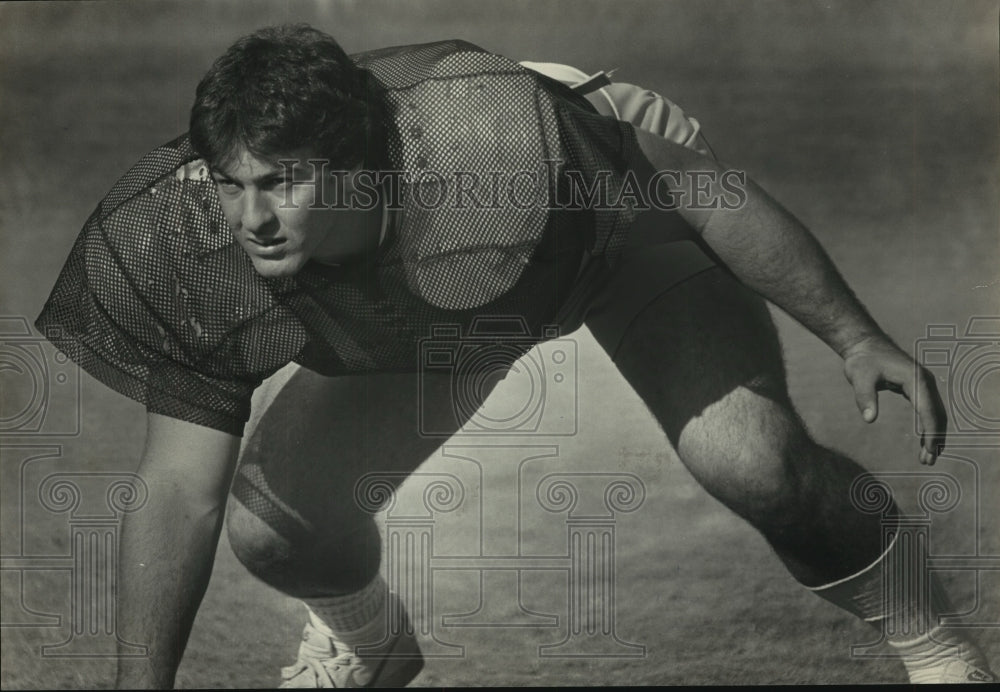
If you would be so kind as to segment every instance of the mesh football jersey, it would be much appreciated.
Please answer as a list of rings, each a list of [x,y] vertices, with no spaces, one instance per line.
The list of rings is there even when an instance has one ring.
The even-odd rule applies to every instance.
[[[465,42],[450,41],[385,49],[352,57],[381,84],[388,107],[384,161],[400,174],[397,216],[372,260],[333,268],[309,261],[296,276],[273,279],[260,276],[226,227],[213,183],[184,135],[146,154],[114,186],[85,223],[35,327],[91,375],[157,413],[239,435],[249,415],[251,394],[261,381],[291,360],[325,375],[417,371],[421,366],[421,344],[441,333],[478,338],[523,352],[539,340],[555,334],[548,328],[575,289],[584,253],[612,259],[620,249],[635,212],[627,205],[581,208],[552,202],[567,190],[569,174],[586,184],[603,183],[613,197],[639,147],[630,126],[602,116],[564,85]],[[461,196],[475,178],[477,197]]]

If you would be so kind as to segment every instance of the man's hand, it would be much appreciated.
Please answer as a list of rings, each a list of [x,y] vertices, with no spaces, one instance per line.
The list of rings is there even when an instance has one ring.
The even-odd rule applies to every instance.
[[[851,346],[842,353],[846,377],[854,389],[856,402],[864,420],[869,423],[876,420],[878,413],[878,391],[887,390],[901,394],[914,405],[920,423],[921,435],[920,463],[930,465],[934,463],[937,456],[944,448],[947,424],[947,417],[944,405],[932,376],[890,341],[879,337],[871,337]]]

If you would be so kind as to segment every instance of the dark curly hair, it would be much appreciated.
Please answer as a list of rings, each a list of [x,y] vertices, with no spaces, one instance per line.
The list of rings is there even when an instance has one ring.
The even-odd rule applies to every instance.
[[[244,150],[259,158],[270,159],[306,148],[330,160],[334,167],[347,170],[359,164],[372,168],[380,161],[384,107],[377,81],[366,70],[358,68],[332,37],[309,26],[302,24],[263,28],[236,41],[213,65],[198,85],[190,119],[190,140],[196,153],[213,165],[222,165]]]

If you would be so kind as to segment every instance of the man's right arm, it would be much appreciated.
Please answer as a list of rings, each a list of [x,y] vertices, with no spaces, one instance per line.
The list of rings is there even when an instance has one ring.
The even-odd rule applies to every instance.
[[[933,378],[887,336],[856,297],[822,247],[806,227],[749,179],[744,177],[742,201],[734,209],[713,203],[693,205],[690,198],[680,203],[677,209],[739,280],[802,323],[844,359],[845,374],[854,389],[855,401],[865,421],[873,422],[877,415],[877,391],[886,389],[902,393],[914,406],[922,428],[919,462],[931,465],[945,444],[947,415]],[[636,128],[636,136],[645,157],[635,167],[648,183],[661,171],[672,171],[692,181],[696,173],[707,172],[710,184],[708,200],[724,198],[719,182],[727,173],[723,165],[665,139]],[[675,186],[671,192],[685,194],[689,191],[668,176],[657,181]]]
[[[147,658],[119,658],[117,681],[118,688],[171,688],[198,608],[207,587],[224,516],[225,504],[239,449],[240,438],[212,429],[151,413],[148,417],[146,445],[138,472],[148,487],[148,502],[138,513],[126,515],[123,523],[118,564],[118,634],[123,641],[148,646]]]

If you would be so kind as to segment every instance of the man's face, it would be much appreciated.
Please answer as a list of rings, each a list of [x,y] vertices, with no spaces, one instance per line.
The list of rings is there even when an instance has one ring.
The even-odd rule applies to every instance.
[[[266,161],[243,151],[228,164],[212,170],[222,211],[236,240],[250,257],[257,272],[271,278],[295,275],[309,259],[330,264],[340,264],[361,257],[378,245],[378,213],[356,209],[334,208],[335,202],[343,200],[345,190],[339,181],[343,177],[331,175],[328,167],[321,167],[317,157],[300,152]],[[352,188],[349,181],[345,188],[349,195]]]

